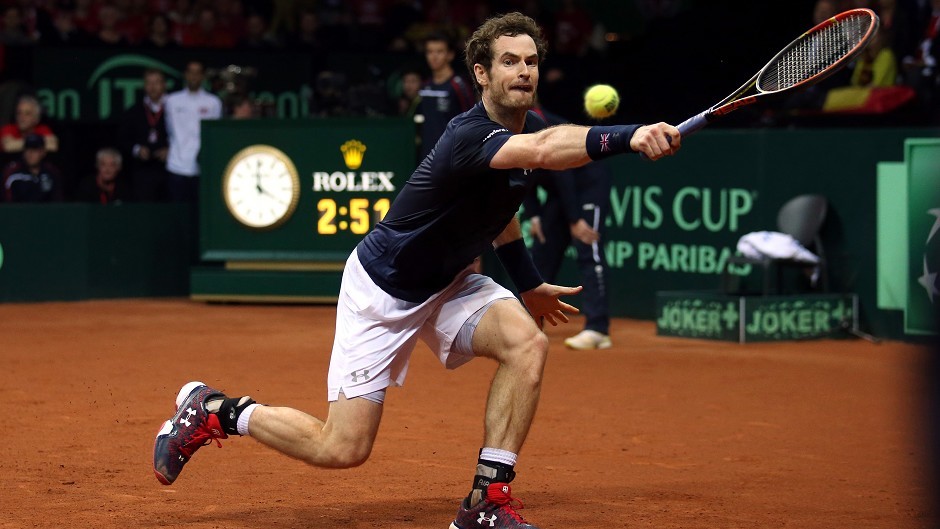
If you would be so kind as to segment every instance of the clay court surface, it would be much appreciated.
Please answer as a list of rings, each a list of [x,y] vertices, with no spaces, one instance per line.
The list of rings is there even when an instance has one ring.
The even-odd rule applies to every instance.
[[[303,306],[212,305],[178,299],[0,305],[0,395],[4,417],[0,441],[0,528],[346,528],[401,527],[447,529],[460,497],[468,491],[481,438],[482,406],[495,364],[480,359],[454,372],[445,371],[422,344],[415,350],[406,386],[390,390],[379,438],[370,461],[357,470],[321,471],[280,455],[247,438],[223,440],[223,448],[202,447],[172,487],[160,486],[151,471],[153,438],[162,421],[172,415],[174,395],[182,384],[195,378],[235,395],[249,393],[265,403],[292,406],[322,416],[327,409],[325,383],[335,313],[331,307]],[[513,493],[525,502],[524,516],[543,528],[693,528],[898,529],[935,527],[937,519],[927,507],[926,448],[920,394],[926,352],[915,345],[893,342],[876,345],[856,339],[747,345],[656,337],[653,322],[616,320],[612,330],[614,348],[596,353],[564,350],[562,338],[579,329],[580,321],[547,330],[553,342],[539,413],[519,463]]]

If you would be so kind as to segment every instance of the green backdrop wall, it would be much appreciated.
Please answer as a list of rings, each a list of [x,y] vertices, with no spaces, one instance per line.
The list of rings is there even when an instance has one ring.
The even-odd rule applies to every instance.
[[[863,329],[883,337],[903,337],[902,312],[878,308],[876,297],[878,246],[876,236],[877,168],[879,162],[903,161],[906,138],[939,136],[936,129],[827,129],[823,130],[707,130],[685,140],[680,155],[653,163],[629,155],[608,160],[614,175],[607,245],[614,315],[653,319],[657,290],[718,290],[723,260],[733,252],[738,238],[748,232],[774,228],[777,210],[790,196],[816,192],[829,198],[830,210],[823,234],[830,265],[832,291],[859,295]],[[190,265],[225,266],[223,261],[213,262],[205,240],[197,249],[197,217],[182,205],[127,205],[116,207],[65,204],[42,206],[0,205],[0,301],[15,301],[125,296],[187,295]],[[410,131],[392,122],[379,129],[378,139],[371,139],[362,170],[394,171],[397,189],[411,168]],[[320,138],[331,129],[337,143],[358,137],[357,128],[374,136],[368,120],[265,121],[261,138],[276,147],[280,133],[291,136],[291,150],[304,151],[298,137]],[[243,147],[251,124],[242,124],[224,140],[212,135],[224,129],[221,123],[205,132],[209,158],[202,161],[211,170],[204,177],[218,180],[232,153]],[[301,203],[296,215],[308,225],[299,246],[312,250],[304,258],[317,254],[316,193]],[[310,194],[314,171],[348,171],[338,154],[316,155],[317,163],[298,163],[301,182]],[[203,210],[202,223],[216,229],[231,225],[226,241],[238,239],[238,229],[217,204]],[[358,240],[348,236],[344,248],[329,247],[329,255],[342,255]],[[569,263],[560,282],[571,283],[575,279]],[[502,277],[493,257],[486,264],[498,279]],[[284,278],[279,278],[279,293],[285,291]],[[245,230],[246,237],[259,234]]]

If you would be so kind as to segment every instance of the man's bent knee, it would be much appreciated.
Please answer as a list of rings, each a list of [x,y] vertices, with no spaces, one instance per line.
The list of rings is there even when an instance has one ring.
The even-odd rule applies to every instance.
[[[335,442],[329,441],[325,446],[320,446],[318,450],[312,450],[303,458],[305,462],[311,465],[326,468],[343,469],[356,467],[365,463],[371,454],[372,442]]]
[[[539,383],[541,379],[547,359],[549,344],[549,340],[545,332],[537,331],[530,339],[525,352],[521,357],[525,362],[524,370],[534,383]]]
[[[351,468],[359,466],[365,463],[368,459],[371,453],[372,446],[371,443],[366,446],[350,446],[340,450],[335,456],[336,468]]]
[[[361,465],[369,458],[379,426],[383,408],[382,404],[363,398],[354,398],[348,399],[341,393],[338,400],[331,403],[330,414],[321,432],[319,448],[314,448],[315,453],[311,453],[309,458],[305,458],[312,464],[332,468],[349,468]]]

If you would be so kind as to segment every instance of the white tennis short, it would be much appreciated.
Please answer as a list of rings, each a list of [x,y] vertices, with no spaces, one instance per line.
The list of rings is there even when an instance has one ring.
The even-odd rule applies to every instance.
[[[448,286],[423,303],[407,302],[389,295],[374,283],[362,266],[355,249],[346,262],[338,301],[335,335],[328,377],[328,400],[337,401],[340,390],[348,399],[404,384],[411,354],[418,338],[425,342],[447,369],[454,369],[474,358],[471,353],[452,351],[452,345],[463,324],[479,310],[496,300],[514,297],[512,293],[488,277],[465,270]]]

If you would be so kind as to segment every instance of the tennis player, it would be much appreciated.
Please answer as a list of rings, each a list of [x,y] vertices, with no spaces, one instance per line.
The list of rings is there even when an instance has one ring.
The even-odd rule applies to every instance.
[[[566,125],[549,128],[530,108],[534,105],[545,43],[535,20],[516,12],[487,20],[468,40],[465,59],[482,101],[452,120],[438,143],[405,184],[385,217],[361,242],[347,260],[338,301],[336,329],[328,378],[329,413],[325,421],[294,409],[259,405],[248,397],[230,398],[198,381],[186,384],[177,395],[177,413],[161,427],[155,441],[154,470],[161,483],[172,484],[199,446],[234,434],[247,435],[278,451],[318,467],[345,468],[361,465],[369,457],[380,424],[387,387],[403,385],[411,353],[418,339],[425,342],[446,368],[453,369],[478,356],[498,362],[484,411],[484,440],[469,495],[461,502],[451,528],[532,528],[516,511],[509,484],[515,476],[514,466],[535,415],[549,343],[537,322],[564,323],[576,309],[558,298],[580,292],[580,288],[543,283],[523,242],[516,212],[534,178],[533,169],[567,169],[618,153],[643,152],[651,161],[675,153],[681,144],[678,130],[668,124],[582,127]],[[509,291],[487,277],[467,269],[491,243],[521,295],[524,306]]]

